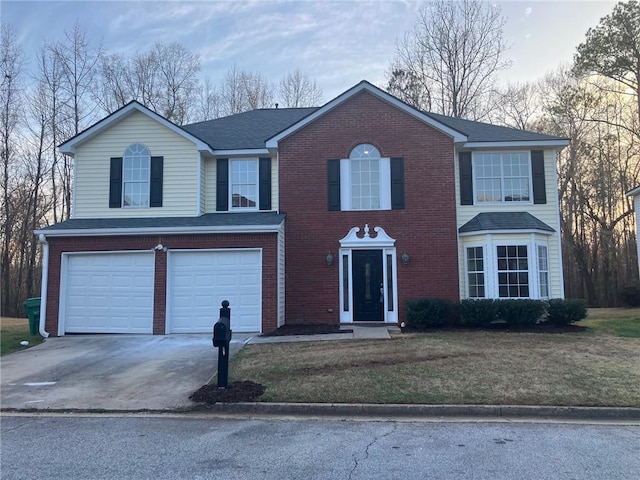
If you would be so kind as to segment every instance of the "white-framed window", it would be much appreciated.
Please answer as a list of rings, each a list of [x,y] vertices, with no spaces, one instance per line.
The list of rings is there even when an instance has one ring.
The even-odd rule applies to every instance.
[[[532,192],[530,152],[473,152],[474,193],[475,203],[493,203],[518,202],[531,203]]]
[[[125,151],[123,157],[123,168],[122,177],[123,181],[122,196],[122,206],[133,208],[149,207],[150,171],[151,156],[148,148],[144,144],[137,143],[129,146]]]
[[[348,159],[341,159],[340,167],[341,210],[391,210],[390,159],[383,157],[375,146],[368,144],[360,144],[353,148]]]
[[[467,258],[467,282],[468,298],[485,298],[485,284],[484,261],[484,248],[481,246],[474,246],[466,248]]]
[[[380,209],[380,153],[375,147],[369,144],[361,144],[354,148],[350,154],[351,178],[351,208],[354,210],[375,210]]]
[[[530,298],[529,277],[528,245],[497,245],[496,252],[498,279],[498,298]]]
[[[548,249],[546,245],[542,245],[538,244],[537,247],[538,260],[539,290],[539,294],[540,298],[545,299],[549,299],[549,276],[548,253]]]
[[[229,178],[229,189],[231,210],[254,210],[258,208],[258,159],[230,159]]]
[[[465,284],[466,298],[521,298],[544,299],[550,298],[552,289],[549,269],[548,246],[545,239],[541,236],[530,234],[523,234],[519,240],[515,235],[511,238],[496,238],[491,235],[487,235],[485,241],[474,240],[464,245],[465,261]]]

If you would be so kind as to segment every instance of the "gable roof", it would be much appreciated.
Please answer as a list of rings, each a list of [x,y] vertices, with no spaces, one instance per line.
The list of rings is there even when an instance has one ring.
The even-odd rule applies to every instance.
[[[485,212],[477,215],[458,229],[460,234],[477,234],[481,232],[486,232],[507,231],[511,232],[516,231],[525,231],[529,232],[536,231],[547,234],[555,232],[554,229],[534,216],[527,212]]]
[[[358,93],[365,91],[392,105],[449,136],[463,148],[486,147],[562,147],[568,145],[568,139],[436,114],[418,110],[368,82],[364,80],[321,107],[258,109],[202,122],[179,126],[134,100],[63,143],[59,147],[62,153],[74,155],[76,147],[97,135],[117,122],[135,112],[143,113],[176,133],[193,142],[199,151],[205,151],[213,155],[230,154],[243,150],[268,152],[268,149],[277,148],[278,142],[328,112],[337,107]]]
[[[397,98],[382,90],[368,82],[364,80],[305,117],[298,122],[290,126],[267,140],[266,145],[267,148],[277,148],[279,141],[287,137],[316,119],[337,107],[360,92],[365,91],[392,105],[449,136],[457,143],[466,141],[466,136],[462,133],[436,120],[417,109],[403,102]]]
[[[127,117],[136,112],[139,112],[158,122],[175,133],[194,143],[198,150],[211,152],[211,148],[199,138],[173,123],[167,119],[134,100],[122,107],[63,143],[58,147],[62,153],[74,155],[76,147],[96,136],[122,119]]]
[[[640,195],[640,186],[637,187],[625,193],[628,196],[634,197]]]

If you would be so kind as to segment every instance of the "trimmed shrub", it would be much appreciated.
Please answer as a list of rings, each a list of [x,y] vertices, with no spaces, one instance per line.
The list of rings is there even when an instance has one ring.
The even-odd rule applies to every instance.
[[[503,320],[509,325],[535,325],[545,312],[545,302],[540,300],[524,299],[502,299],[497,301],[498,317]]]
[[[466,299],[459,302],[460,325],[472,327],[482,327],[489,326],[497,317],[497,303],[492,299]]]
[[[640,281],[632,284],[626,285],[622,288],[619,294],[620,298],[625,305],[629,307],[640,307]]]
[[[443,326],[452,315],[454,311],[454,304],[451,300],[438,298],[424,298],[420,299],[411,299],[406,301],[407,311],[407,322],[409,327],[417,329],[422,329]]]
[[[555,325],[567,325],[583,319],[587,317],[586,302],[581,299],[552,299],[548,301],[547,310],[547,321]]]

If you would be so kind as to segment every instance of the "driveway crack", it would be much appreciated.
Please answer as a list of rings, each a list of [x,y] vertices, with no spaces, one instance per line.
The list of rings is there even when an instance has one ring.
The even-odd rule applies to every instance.
[[[357,453],[353,454],[354,465],[349,474],[348,479],[351,480],[356,470],[361,463],[368,459],[369,455],[369,449],[376,443],[380,440],[394,433],[397,428],[397,424],[393,423],[391,430],[383,434],[375,436],[371,442],[366,446],[364,456],[359,462]]]

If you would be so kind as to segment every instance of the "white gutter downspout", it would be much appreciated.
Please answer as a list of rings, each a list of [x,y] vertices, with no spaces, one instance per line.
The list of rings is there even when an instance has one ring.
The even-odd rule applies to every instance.
[[[39,234],[39,241],[43,246],[42,272],[41,291],[40,319],[39,324],[39,333],[44,338],[48,338],[49,333],[45,331],[46,309],[46,305],[48,285],[48,270],[49,248],[48,243],[44,234]]]

